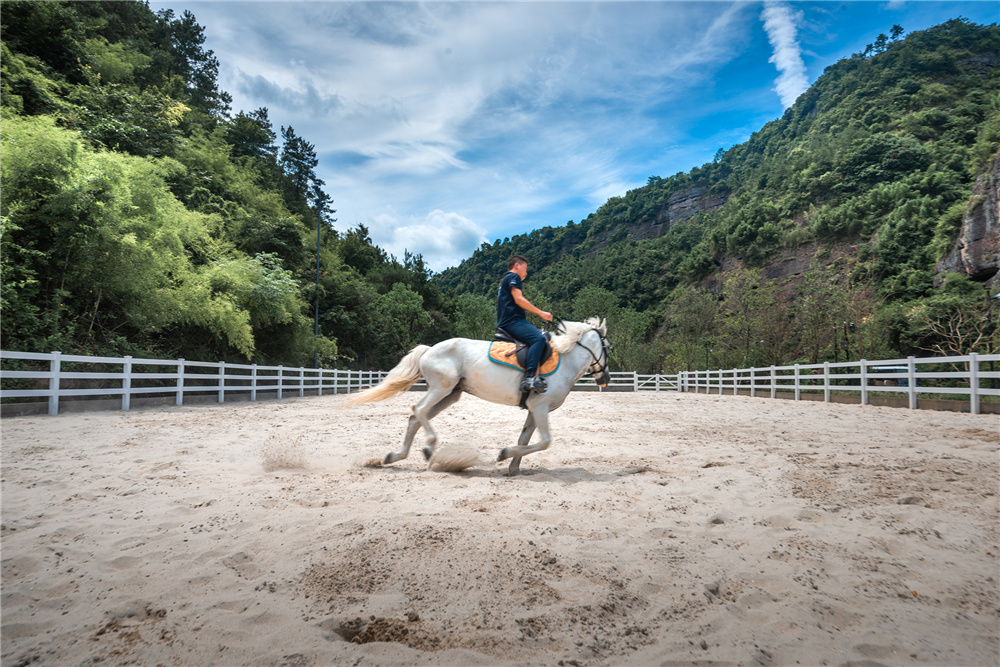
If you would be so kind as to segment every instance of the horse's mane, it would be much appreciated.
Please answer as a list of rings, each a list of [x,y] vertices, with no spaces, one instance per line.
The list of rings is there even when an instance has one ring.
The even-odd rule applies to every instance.
[[[603,333],[603,325],[599,317],[592,317],[583,322],[562,321],[560,326],[564,331],[560,334],[553,337],[551,343],[554,349],[561,354],[569,352],[585,333],[595,328]]]

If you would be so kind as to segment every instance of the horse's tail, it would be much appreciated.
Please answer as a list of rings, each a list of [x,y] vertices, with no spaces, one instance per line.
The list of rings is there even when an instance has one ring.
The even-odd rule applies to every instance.
[[[421,358],[431,348],[426,345],[418,345],[405,356],[386,376],[379,384],[364,391],[352,395],[342,403],[342,407],[358,404],[385,400],[406,391],[422,377],[419,364]]]

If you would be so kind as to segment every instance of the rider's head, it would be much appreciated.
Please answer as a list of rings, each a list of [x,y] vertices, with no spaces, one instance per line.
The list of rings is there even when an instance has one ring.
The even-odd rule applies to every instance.
[[[513,255],[508,261],[508,271],[511,271],[515,273],[523,280],[526,278],[528,265],[526,258],[519,255]]]

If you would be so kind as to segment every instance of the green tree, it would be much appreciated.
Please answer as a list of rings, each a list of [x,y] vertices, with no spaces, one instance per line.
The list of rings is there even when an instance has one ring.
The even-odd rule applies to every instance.
[[[910,327],[910,334],[918,348],[942,356],[961,356],[974,352],[986,354],[993,354],[1000,350],[1000,307],[996,307],[989,291],[962,274],[949,273],[943,286],[928,299],[912,306],[906,314]]]
[[[822,354],[833,342],[836,329],[839,325],[840,319],[839,314],[843,309],[842,291],[833,283],[833,279],[825,264],[813,257],[803,283],[799,288],[796,300],[796,318],[797,332],[803,354],[811,365],[819,363]]]
[[[675,289],[664,317],[664,336],[681,363],[680,368],[691,371],[708,364],[708,351],[713,345],[712,340],[717,328],[717,322],[719,303],[715,295],[701,287],[684,285]]]
[[[463,294],[458,297],[455,318],[457,336],[472,339],[488,340],[492,338],[496,325],[496,304],[487,297],[471,294]]]
[[[722,340],[716,349],[725,367],[746,367],[764,360],[760,347],[772,333],[769,324],[774,306],[774,295],[773,286],[765,283],[759,269],[738,268],[726,273],[723,289],[723,300],[720,311]]]
[[[176,18],[172,9],[162,9],[157,15],[160,24],[166,31],[169,36],[169,48],[173,57],[166,77],[178,76],[184,81],[186,93],[191,104],[208,114],[219,117],[227,117],[230,111],[231,95],[219,90],[217,82],[219,63],[213,52],[202,47],[205,41],[204,27],[198,24],[194,15],[189,10],[185,10],[180,18]]]
[[[303,199],[309,195],[311,186],[318,180],[315,171],[318,161],[315,151],[315,146],[297,135],[293,127],[281,127],[281,134],[283,141],[279,162],[284,173],[288,180],[291,191],[296,198]]]
[[[433,325],[430,316],[423,310],[421,297],[403,283],[397,283],[390,291],[378,297],[375,304],[377,316],[376,347],[380,363],[393,365],[404,355],[421,341],[422,333]]]
[[[241,111],[229,122],[226,135],[228,143],[232,146],[232,155],[236,157],[245,156],[271,162],[276,160],[278,150],[275,141],[277,137],[268,117],[268,111],[267,107],[262,107],[248,114]]]

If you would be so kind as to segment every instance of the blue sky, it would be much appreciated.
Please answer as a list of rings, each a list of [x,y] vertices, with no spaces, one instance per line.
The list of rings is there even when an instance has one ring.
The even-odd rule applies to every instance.
[[[233,112],[267,107],[275,130],[288,125],[317,148],[318,172],[334,202],[340,231],[364,223],[376,244],[401,259],[405,250],[421,253],[432,270],[439,271],[468,257],[481,243],[585,218],[610,198],[645,184],[649,176],[667,177],[710,161],[717,150],[742,142],[789,106],[829,65],[860,50],[899,23],[907,34],[961,16],[979,23],[997,23],[1000,4],[987,2],[490,2],[153,2],[151,9],[190,10],[205,29],[206,45],[220,61],[219,84],[234,97]]]

